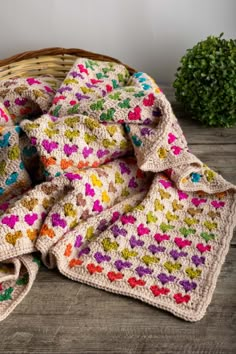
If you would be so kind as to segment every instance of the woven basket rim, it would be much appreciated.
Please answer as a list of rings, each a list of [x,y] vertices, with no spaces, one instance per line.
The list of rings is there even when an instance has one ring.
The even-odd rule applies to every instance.
[[[95,60],[108,61],[112,61],[124,65],[128,69],[131,74],[137,71],[137,70],[115,58],[110,56],[77,48],[50,47],[48,48],[44,48],[37,50],[29,51],[25,51],[9,57],[4,59],[0,60],[0,67],[11,65],[20,61],[35,58],[39,58],[43,56],[60,56],[60,55],[64,56],[68,55],[81,57],[90,58]]]

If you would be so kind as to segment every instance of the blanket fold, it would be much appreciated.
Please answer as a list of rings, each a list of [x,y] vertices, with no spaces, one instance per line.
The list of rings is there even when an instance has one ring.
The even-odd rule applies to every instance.
[[[39,261],[34,252],[40,252],[42,262],[49,268],[57,268],[61,273],[70,278],[108,291],[133,297],[160,308],[167,310],[188,321],[197,321],[203,317],[211,300],[218,276],[228,250],[234,227],[236,209],[235,186],[225,180],[192,154],[168,100],[152,78],[144,73],[138,72],[131,76],[123,65],[78,58],[57,91],[41,78],[13,79],[0,84],[1,153],[0,164],[1,201],[0,210],[0,320],[5,318],[24,297],[30,289],[37,274]],[[18,105],[27,105],[23,110]]]

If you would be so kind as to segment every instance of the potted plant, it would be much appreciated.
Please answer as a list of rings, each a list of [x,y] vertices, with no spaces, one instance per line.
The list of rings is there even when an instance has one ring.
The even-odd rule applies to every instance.
[[[236,40],[231,39],[227,40],[222,38],[223,33],[218,37],[210,36],[205,40],[198,43],[191,49],[188,49],[186,53],[180,60],[181,66],[177,69],[176,78],[173,84],[175,91],[176,99],[183,104],[186,109],[191,112],[193,118],[200,120],[204,124],[209,126],[230,127],[236,123]]]

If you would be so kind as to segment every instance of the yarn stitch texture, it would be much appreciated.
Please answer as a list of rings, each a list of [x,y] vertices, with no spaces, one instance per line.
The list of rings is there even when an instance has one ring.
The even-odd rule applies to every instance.
[[[41,260],[49,268],[57,268],[64,275],[74,280],[118,294],[130,296],[167,311],[188,321],[197,321],[203,317],[211,300],[218,276],[227,253],[235,224],[236,203],[235,186],[228,182],[202,162],[190,152],[182,131],[166,97],[151,77],[144,73],[138,72],[130,76],[125,67],[119,64],[78,58],[57,90],[58,83],[51,78],[52,85],[40,78],[13,79],[0,82],[0,290],[0,320],[4,319],[27,294],[35,280]]]

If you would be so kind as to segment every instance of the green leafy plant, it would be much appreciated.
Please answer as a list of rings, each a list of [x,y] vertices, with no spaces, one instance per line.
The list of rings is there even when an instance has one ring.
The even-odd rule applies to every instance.
[[[202,121],[205,125],[227,127],[233,126],[236,122],[236,40],[231,39],[227,40],[222,38],[223,33],[218,37],[210,36],[205,40],[198,43],[191,49],[188,49],[186,53],[181,59],[181,66],[177,69],[176,78],[173,84],[175,91],[176,99],[183,104],[188,111],[190,111],[194,118]]]

